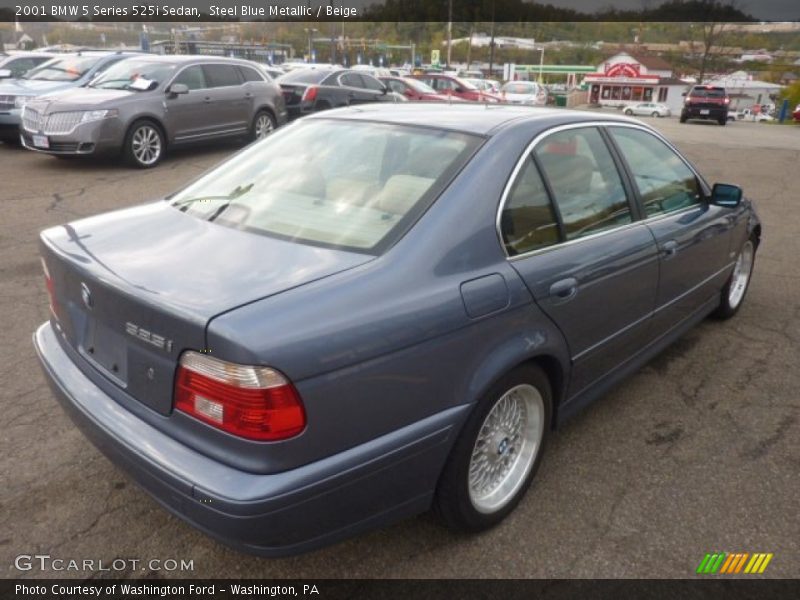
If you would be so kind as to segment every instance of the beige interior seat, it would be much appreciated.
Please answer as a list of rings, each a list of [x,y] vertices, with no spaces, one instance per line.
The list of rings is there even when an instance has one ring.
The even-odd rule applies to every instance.
[[[381,211],[400,215],[405,215],[431,186],[434,182],[434,178],[420,177],[409,175],[393,175],[386,183],[376,198],[375,206]]]
[[[360,179],[339,177],[332,179],[327,183],[325,197],[329,202],[345,204],[356,206],[362,206],[375,196],[377,189],[377,185],[373,182]]]

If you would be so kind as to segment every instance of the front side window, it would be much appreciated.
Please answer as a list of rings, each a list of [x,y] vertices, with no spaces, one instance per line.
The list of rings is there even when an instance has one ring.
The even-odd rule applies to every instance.
[[[695,174],[677,154],[662,141],[650,133],[635,128],[611,127],[609,130],[627,163],[632,173],[642,201],[645,213],[648,217],[671,212],[698,204],[702,201],[702,190]]]
[[[562,220],[567,241],[633,222],[628,199],[622,181],[611,154],[599,131],[591,126],[562,131],[549,136],[536,146],[535,154],[552,192]]]
[[[173,82],[173,84],[185,84],[189,90],[196,90],[208,87],[202,66],[196,65],[184,69],[178,75]]]
[[[466,134],[404,126],[316,119],[284,128],[225,163],[171,198],[174,207],[196,217],[229,227],[246,230],[296,242],[340,248],[377,254],[405,231],[437,196],[473,153],[482,138]]]
[[[559,239],[557,219],[549,197],[533,159],[528,156],[512,187],[504,205],[500,223],[503,240],[508,255],[513,256],[533,251],[557,243]]]
[[[370,75],[362,75],[361,78],[364,83],[364,88],[375,91],[381,91],[385,88],[379,81]]]
[[[389,80],[385,82],[391,90],[396,93],[401,94],[405,94],[406,90],[405,85],[399,81],[393,80]]]

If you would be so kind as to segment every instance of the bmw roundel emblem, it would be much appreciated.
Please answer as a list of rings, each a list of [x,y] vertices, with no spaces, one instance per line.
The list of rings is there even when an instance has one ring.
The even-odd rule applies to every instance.
[[[93,299],[92,294],[89,288],[85,283],[81,283],[81,296],[83,303],[86,308],[91,310],[93,307]]]

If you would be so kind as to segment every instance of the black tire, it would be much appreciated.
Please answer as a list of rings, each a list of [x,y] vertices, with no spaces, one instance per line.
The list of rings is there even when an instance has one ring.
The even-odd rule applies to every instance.
[[[656,118],[660,117],[660,114],[656,111],[655,111],[651,113],[652,118],[653,117]]]
[[[681,115],[680,118],[680,123],[686,123],[687,121],[687,117],[683,115]]]
[[[721,320],[725,320],[734,316],[739,310],[744,302],[751,279],[755,261],[757,246],[757,238],[751,237],[745,242],[737,255],[737,266],[749,246],[751,253],[751,257],[743,290],[741,290],[741,296],[736,299],[736,295],[732,296],[731,291],[736,284],[738,270],[736,266],[721,292],[720,304],[712,316]]]
[[[722,118],[718,120],[720,126],[724,126],[727,124],[727,120],[726,118]]]
[[[633,115],[633,111],[629,109],[628,109],[624,111],[624,114],[628,116],[632,116]]]
[[[463,532],[478,532],[496,525],[511,513],[526,493],[541,463],[549,433],[552,413],[552,395],[549,379],[540,367],[527,363],[514,369],[499,379],[478,402],[459,435],[451,451],[439,480],[434,501],[434,510],[449,528]],[[477,441],[488,415],[505,394],[519,386],[523,389],[534,388],[541,400],[541,410],[536,410],[541,420],[541,436],[534,450],[533,462],[524,478],[520,474],[517,485],[510,490],[511,495],[497,509],[490,512],[478,510],[471,497],[470,486],[470,465]],[[497,454],[506,454],[508,447],[514,442],[505,437],[497,447]],[[515,444],[510,449],[511,455],[515,454]],[[505,444],[506,451],[500,448]],[[529,460],[522,464],[530,464]]]
[[[264,138],[277,128],[277,123],[275,118],[268,110],[259,110],[254,117],[249,134],[249,141],[253,142]]]
[[[327,110],[331,108],[332,108],[329,102],[322,100],[324,101],[319,101],[314,104],[314,111],[317,112]],[[346,104],[342,104],[342,106],[346,106]]]
[[[166,147],[164,136],[161,129],[155,122],[148,120],[139,120],[132,124],[127,133],[123,145],[122,152],[124,161],[129,165],[138,168],[151,168],[157,165],[162,159],[164,155]],[[157,140],[158,147],[152,156],[146,152],[142,155],[141,145],[137,147],[137,140],[142,141],[146,138],[148,140]]]

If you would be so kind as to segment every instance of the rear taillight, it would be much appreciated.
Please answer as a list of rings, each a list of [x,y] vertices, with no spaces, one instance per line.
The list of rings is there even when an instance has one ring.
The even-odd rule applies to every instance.
[[[57,321],[59,319],[55,296],[54,285],[46,263],[43,258],[40,258],[45,278],[46,287],[49,299],[49,308],[52,315]]]
[[[301,101],[313,101],[316,99],[318,91],[318,87],[314,86],[308,86],[305,90],[302,96]]]
[[[730,99],[731,98],[727,97],[723,99],[725,104],[729,104],[730,100]]]
[[[241,365],[223,361],[197,352],[189,351],[182,355],[175,379],[175,408],[215,427],[237,436],[254,440],[267,441],[283,440],[298,435],[306,426],[306,416],[299,394],[289,380],[276,370],[266,367]]]

